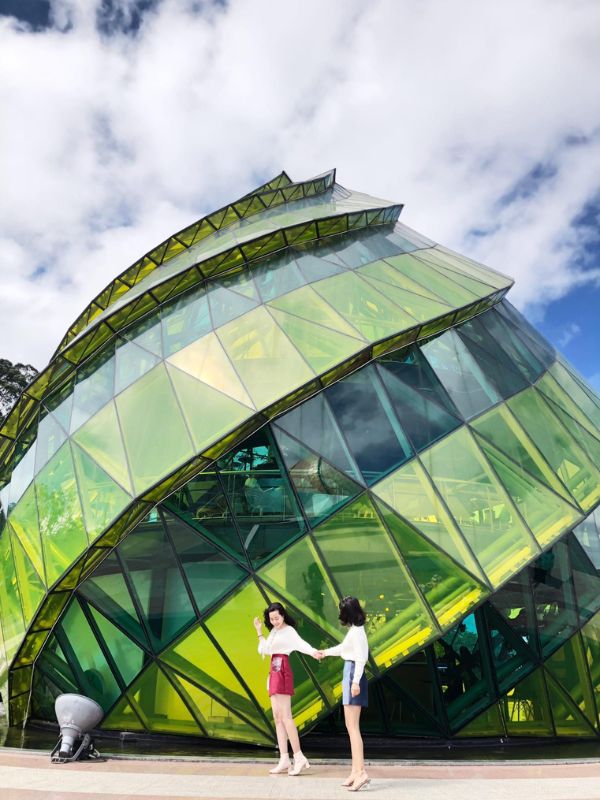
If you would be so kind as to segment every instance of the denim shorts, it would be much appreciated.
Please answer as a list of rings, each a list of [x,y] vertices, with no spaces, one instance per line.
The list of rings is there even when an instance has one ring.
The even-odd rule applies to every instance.
[[[345,661],[343,670],[342,693],[342,699],[343,705],[353,705],[357,706],[368,707],[368,683],[364,671],[359,683],[360,692],[357,696],[353,697],[351,693],[351,685],[354,677],[355,665],[355,661]]]

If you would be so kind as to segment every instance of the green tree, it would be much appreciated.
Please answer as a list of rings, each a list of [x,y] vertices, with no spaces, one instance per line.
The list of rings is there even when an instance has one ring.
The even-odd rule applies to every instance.
[[[0,359],[0,424],[25,388],[39,372],[32,366],[19,363],[13,365],[8,359]]]

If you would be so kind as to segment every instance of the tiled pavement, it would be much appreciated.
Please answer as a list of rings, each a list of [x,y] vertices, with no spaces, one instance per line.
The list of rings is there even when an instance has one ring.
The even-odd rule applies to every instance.
[[[68,765],[51,765],[47,755],[0,748],[0,800],[118,800],[130,798],[152,800],[168,797],[174,800],[191,797],[224,800],[301,800],[331,800],[348,796],[339,781],[347,774],[347,766],[339,762],[314,762],[309,771],[297,778],[266,775],[268,765],[251,761],[178,760],[156,759],[110,759],[105,762],[91,762]],[[366,791],[380,800],[480,800],[600,800],[600,763],[597,759],[564,763],[523,763],[461,764],[455,762],[399,763],[379,763],[368,766],[373,783]]]

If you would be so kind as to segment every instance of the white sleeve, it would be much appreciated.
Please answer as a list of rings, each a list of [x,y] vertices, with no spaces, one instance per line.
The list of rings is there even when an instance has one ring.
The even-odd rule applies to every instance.
[[[324,650],[325,656],[340,656],[341,658],[342,653],[342,649],[343,643],[339,644],[331,647]]]
[[[359,683],[364,672],[364,670],[368,657],[369,650],[366,635],[362,626],[359,629],[357,626],[354,638],[355,668],[353,680],[353,683]]]
[[[258,653],[264,656],[267,655],[271,655],[272,632],[270,632],[267,638],[262,637],[258,639]]]
[[[290,628],[291,640],[292,640],[291,647],[292,651],[298,651],[307,655],[312,655],[316,648],[315,648],[307,642],[301,638],[297,631],[293,628]]]

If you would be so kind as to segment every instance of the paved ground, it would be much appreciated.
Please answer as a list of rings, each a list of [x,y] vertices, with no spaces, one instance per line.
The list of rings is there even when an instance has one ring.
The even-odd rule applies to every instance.
[[[111,759],[103,763],[92,762],[67,765],[51,765],[48,756],[0,748],[0,800],[124,800],[131,798],[150,800],[192,798],[212,798],[216,800],[329,800],[350,796],[338,785],[347,772],[347,766],[339,762],[315,761],[308,772],[297,778],[266,775],[266,764],[250,761],[174,760],[158,759]],[[368,766],[373,783],[364,792],[379,800],[521,800],[600,800],[600,760],[581,760],[576,762],[466,764],[454,762],[379,763]]]

